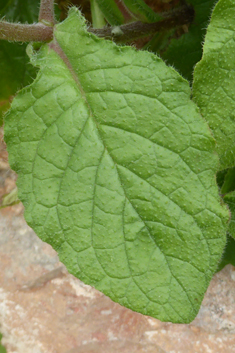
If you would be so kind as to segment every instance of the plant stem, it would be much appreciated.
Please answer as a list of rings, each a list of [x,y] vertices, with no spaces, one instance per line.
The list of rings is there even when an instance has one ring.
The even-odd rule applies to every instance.
[[[90,0],[91,9],[92,21],[93,28],[103,28],[106,24],[104,17],[102,12],[98,6],[96,0]]]
[[[184,6],[174,11],[164,14],[165,18],[164,20],[153,23],[144,23],[139,21],[128,24],[122,25],[118,27],[106,27],[101,29],[97,29],[89,28],[88,31],[97,35],[97,36],[115,40],[115,42],[129,42],[139,38],[154,34],[154,33],[164,31],[187,24],[192,23],[194,18],[194,9],[190,6]]]
[[[54,12],[54,0],[41,0],[40,4],[39,19],[38,17],[39,22],[41,22],[47,25],[51,25],[52,27],[55,23]]]
[[[151,35],[157,32],[165,31],[183,25],[192,23],[194,18],[194,9],[190,6],[184,6],[170,13],[163,14],[166,18],[164,20],[153,23],[144,23],[139,21],[115,27],[93,28],[89,28],[88,31],[100,37],[111,39],[113,39],[117,42],[129,42],[139,38]],[[53,39],[53,27],[44,24],[46,17],[41,18],[41,22],[32,25],[27,24],[9,23],[4,21],[0,22],[0,39],[11,41],[30,42],[28,41],[42,42],[46,42]],[[52,0],[42,0],[42,4],[46,5],[46,2],[52,4]],[[42,17],[44,13],[42,10]]]
[[[29,42],[32,41],[41,42],[50,41],[53,37],[53,28],[45,25],[42,23],[32,24],[28,24],[10,23],[3,21],[4,22],[0,22],[0,39],[11,41]]]

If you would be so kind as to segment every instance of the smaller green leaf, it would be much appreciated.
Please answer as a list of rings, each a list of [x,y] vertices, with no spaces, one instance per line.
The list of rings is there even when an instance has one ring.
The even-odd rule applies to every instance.
[[[19,89],[32,82],[32,80],[36,75],[36,69],[29,63],[29,59],[26,53],[26,44],[11,43],[1,40],[0,43],[0,76],[1,80],[0,91],[0,127],[2,124],[2,118],[5,111],[9,108],[11,99]],[[40,0],[0,0],[0,18],[3,18],[8,21],[27,23],[31,23],[36,22],[38,17]]]
[[[225,170],[218,171],[216,175],[216,180],[217,184],[219,187],[219,189],[221,189],[224,183],[225,177],[227,173],[228,169],[223,169]]]
[[[235,266],[235,241],[228,233],[227,237],[227,241],[222,258],[218,266],[217,272],[218,272],[224,268],[227,264],[231,264],[231,265]]]
[[[227,169],[219,172],[217,176],[217,183],[219,180],[221,187],[221,194],[228,194],[224,196],[224,200],[228,205],[230,209],[231,214],[231,218],[228,231],[230,232],[227,235],[227,241],[223,256],[219,264],[218,271],[222,270],[227,264],[231,264],[235,267],[235,239],[231,237],[235,237],[235,180],[235,168],[230,168],[232,169]]]
[[[235,238],[235,191],[231,192],[226,195],[225,194],[224,201],[227,205],[228,203],[229,208],[231,212],[231,217],[229,225],[229,227],[228,231],[231,236]]]
[[[16,204],[20,203],[20,201],[18,197],[18,190],[16,186],[10,193],[9,193],[3,196],[3,198],[2,202],[0,206],[0,209],[10,206],[16,205]]]
[[[9,1],[4,0],[0,0],[0,17],[4,17],[4,19],[10,21],[26,23],[26,22],[31,23],[37,21],[39,10],[40,0],[7,0]]]
[[[202,44],[206,29],[208,23],[210,18],[211,12],[216,0],[189,0],[188,3],[192,5],[194,9],[195,13],[195,18],[193,22],[185,32],[183,28],[181,28],[181,35],[179,38],[179,29],[177,29],[176,33],[168,44],[166,50],[162,55],[163,59],[167,61],[167,63],[173,65],[184,77],[190,81],[192,80],[193,69],[196,63],[201,59],[202,53]]]
[[[160,53],[165,50],[164,49],[169,43],[169,39],[174,32],[174,29],[155,33],[148,43],[141,49],[143,50],[147,50],[154,53]]]
[[[2,346],[1,342],[2,338],[2,334],[0,332],[0,353],[6,353],[6,350],[4,346]]]
[[[232,0],[220,0],[216,6],[213,12],[210,24],[205,38],[204,51],[202,59],[196,66],[194,73],[193,94],[195,101],[200,108],[202,114],[208,123],[213,132],[215,138],[217,142],[217,149],[220,159],[220,170],[235,166],[235,89],[235,62],[234,58],[235,46],[234,38],[235,34],[235,2]]]
[[[29,59],[26,53],[26,44],[11,43],[4,41],[0,41],[0,75],[1,79],[0,92],[0,120],[4,113],[9,107],[10,103],[10,99],[14,96],[16,92],[24,86],[29,84],[36,75],[37,70],[29,63]]]
[[[97,3],[97,0],[91,0],[90,3],[91,8],[92,22],[93,28],[103,28],[106,24],[106,22],[104,16]]]
[[[143,22],[156,22],[163,18],[161,16],[153,11],[143,0],[123,0],[124,3],[128,9],[132,14],[135,18]]]
[[[224,180],[223,187],[222,185],[221,192],[222,194],[226,194],[227,193],[235,190],[235,167],[230,169],[229,169],[226,174]]]
[[[123,24],[125,21],[124,17],[122,13],[114,0],[97,0],[97,3],[100,9],[103,13],[105,18],[110,25],[118,26],[119,25]]]

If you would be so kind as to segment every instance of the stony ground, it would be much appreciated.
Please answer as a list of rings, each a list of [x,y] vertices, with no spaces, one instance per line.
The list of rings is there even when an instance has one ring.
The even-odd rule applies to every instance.
[[[59,261],[56,252],[48,245],[39,240],[33,231],[28,227],[23,218],[23,204],[19,204],[0,211],[0,330],[3,334],[3,342],[9,353],[149,353],[235,353],[235,267],[228,266],[214,277],[206,294],[200,311],[196,319],[190,325],[183,325],[166,323],[135,313],[112,302],[109,298],[70,275]],[[9,169],[5,147],[3,141],[0,145],[0,197],[4,194],[11,191],[15,186],[16,175]]]

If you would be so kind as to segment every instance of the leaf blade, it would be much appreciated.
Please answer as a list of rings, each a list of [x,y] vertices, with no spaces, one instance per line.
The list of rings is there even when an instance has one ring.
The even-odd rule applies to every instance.
[[[116,301],[134,310],[159,318],[164,321],[189,322],[195,317],[208,284],[220,258],[225,241],[225,225],[228,218],[227,209],[221,206],[215,179],[217,160],[214,150],[214,141],[205,122],[199,115],[195,105],[190,100],[190,89],[188,83],[158,58],[147,52],[136,51],[129,47],[118,47],[114,43],[100,39],[86,32],[82,18],[77,11],[72,10],[65,22],[57,26],[53,43],[46,45],[32,58],[42,68],[34,84],[22,91],[14,101],[11,112],[6,119],[6,133],[11,165],[19,174],[18,185],[21,192],[19,196],[25,205],[27,221],[44,241],[49,242],[59,253],[60,258],[74,275],[97,288]],[[70,43],[79,43],[79,47]]]

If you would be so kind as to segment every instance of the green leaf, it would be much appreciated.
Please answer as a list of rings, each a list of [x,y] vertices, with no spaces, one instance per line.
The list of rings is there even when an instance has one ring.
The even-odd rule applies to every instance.
[[[26,22],[31,23],[36,22],[38,18],[39,10],[40,0],[0,0],[0,17],[4,17],[5,20],[10,21],[26,23]]]
[[[20,203],[20,200],[18,198],[18,189],[16,188],[14,188],[10,193],[3,195],[1,204],[0,205],[0,209],[10,206],[16,205],[16,204]]]
[[[206,32],[206,28],[209,21],[212,10],[217,0],[190,0],[186,1],[193,6],[195,11],[195,18],[193,24],[189,26],[188,32],[182,34],[179,38],[171,40],[169,45],[166,50],[162,55],[163,59],[169,64],[174,66],[184,77],[190,81],[192,80],[193,69],[196,63],[201,59],[202,53],[202,43]]]
[[[2,338],[2,334],[0,332],[0,353],[6,353],[6,350],[4,346],[2,346],[1,342]]]
[[[123,2],[129,11],[130,11],[134,18],[143,22],[156,22],[163,18],[158,14],[153,11],[143,0],[123,0]]]
[[[123,24],[125,21],[124,17],[122,13],[116,3],[115,0],[96,0],[97,3],[100,9],[103,13],[105,18],[110,25],[117,26]]]
[[[106,22],[104,16],[97,3],[97,0],[91,0],[90,2],[91,14],[92,18],[92,22],[93,28],[103,28],[106,24]]]
[[[228,169],[226,169],[224,170],[218,171],[216,177],[217,184],[219,188],[220,189],[221,189],[224,183],[225,177],[227,173]]]
[[[234,168],[228,169],[224,179],[223,187],[222,185],[221,192],[222,194],[226,194],[227,193],[235,190],[235,166]]]
[[[222,258],[218,266],[217,272],[223,269],[226,265],[230,264],[234,266],[235,266],[235,238],[234,240],[231,236],[227,235],[227,241]]]
[[[32,61],[41,68],[36,80],[31,86],[22,90],[14,100],[5,123],[5,134],[11,166],[18,174],[19,197],[25,206],[25,217],[28,223],[44,241],[48,242],[58,251],[60,259],[75,276],[95,287],[121,304],[134,310],[166,321],[179,322],[190,322],[196,316],[207,287],[221,257],[225,241],[225,230],[228,219],[228,210],[221,202],[215,180],[215,174],[218,167],[218,159],[214,151],[214,141],[206,123],[201,117],[195,104],[191,101],[189,84],[172,67],[167,67],[163,61],[149,52],[137,51],[130,47],[119,47],[113,43],[96,37],[86,31],[84,22],[78,10],[71,9],[68,18],[56,27],[54,42],[46,44],[32,57]]]
[[[3,114],[9,107],[11,98],[16,92],[24,86],[32,82],[33,79],[36,75],[36,69],[29,63],[29,59],[26,53],[26,44],[11,43],[4,41],[0,41],[0,75],[1,79],[0,90],[0,121]]]
[[[36,75],[36,71],[29,62],[26,52],[26,44],[11,43],[1,40],[0,43],[0,75],[1,79],[0,92],[0,126],[2,123],[2,119],[3,113],[9,108],[11,99],[15,92],[24,86],[32,82],[32,80]],[[32,23],[36,21],[38,16],[40,0],[14,0],[12,1],[0,0],[0,18],[4,18],[5,20],[26,23]]]
[[[40,4],[40,0],[0,0],[0,18],[4,18],[4,20],[12,22],[31,23],[37,22],[38,20],[39,10]],[[55,13],[55,17],[59,20],[59,19],[61,12],[58,7],[57,3],[55,3],[54,8]]]
[[[231,217],[229,225],[228,231],[231,236],[235,238],[235,191],[232,191],[224,196],[224,202],[228,205],[231,212]]]
[[[225,0],[221,0],[216,6],[213,12],[210,25],[209,24],[204,46],[204,51],[202,59],[196,66],[194,74],[193,93],[196,102],[200,108],[202,113],[212,130],[217,143],[217,149],[220,159],[220,170],[235,166],[235,160],[235,92],[234,88],[235,84],[235,63],[234,59],[235,45],[234,39],[235,29],[235,5],[234,1]]]
[[[230,232],[227,236],[227,241],[225,249],[220,263],[219,264],[217,272],[224,268],[227,264],[231,264],[235,267],[235,239],[231,238],[229,234],[235,238],[235,168],[231,168],[219,172],[217,176],[217,181],[219,181],[221,186],[221,191],[220,189],[221,194],[228,194],[224,196],[224,201],[229,207],[231,213],[231,217],[228,231]]]

